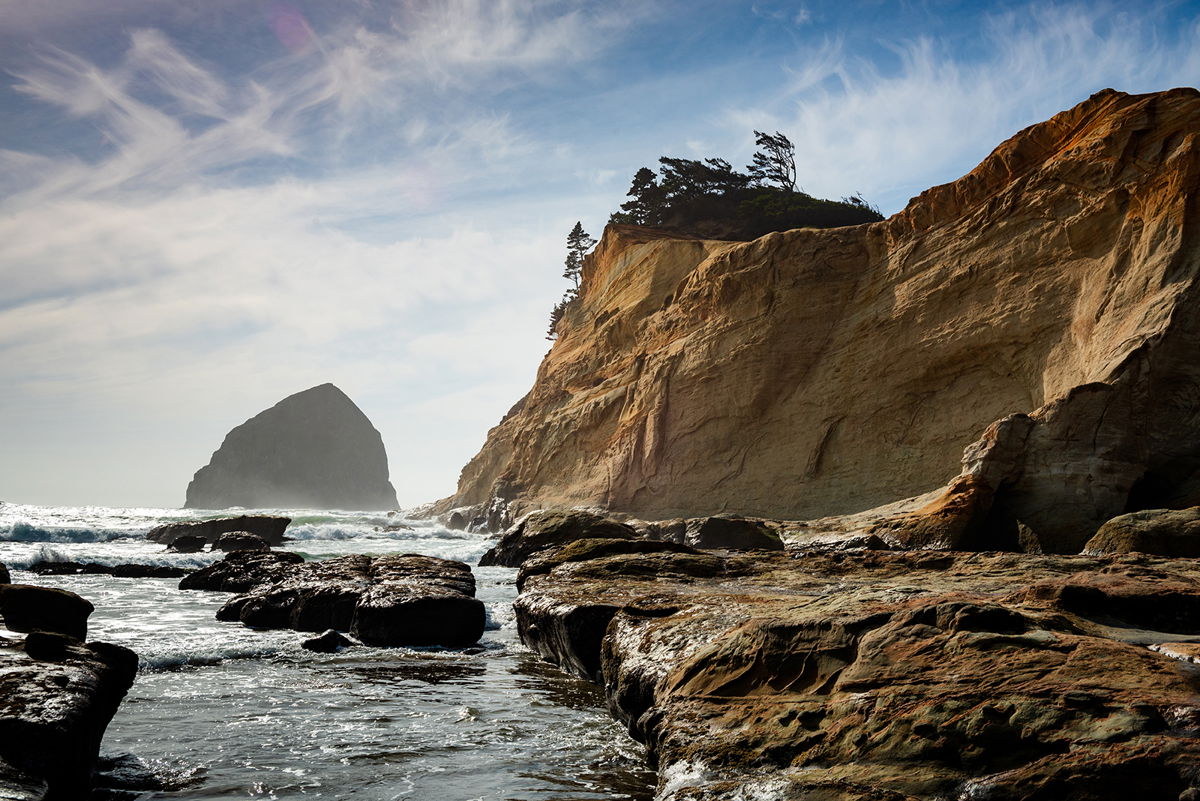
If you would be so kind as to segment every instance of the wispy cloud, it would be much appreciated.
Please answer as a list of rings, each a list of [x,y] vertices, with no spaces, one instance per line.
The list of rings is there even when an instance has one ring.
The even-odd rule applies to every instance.
[[[767,105],[731,111],[727,120],[737,129],[781,129],[796,142],[800,183],[811,193],[836,196],[858,191],[892,211],[933,182],[952,180],[967,171],[992,147],[1018,130],[1106,87],[1135,93],[1200,82],[1200,53],[1195,46],[1199,31],[1194,25],[1166,36],[1158,12],[1125,13],[1112,6],[1029,6],[982,19],[982,44],[969,53],[954,52],[949,42],[920,37],[904,42],[884,42],[894,53],[895,65],[886,67],[850,51],[844,41],[830,40],[790,65],[790,82]]]

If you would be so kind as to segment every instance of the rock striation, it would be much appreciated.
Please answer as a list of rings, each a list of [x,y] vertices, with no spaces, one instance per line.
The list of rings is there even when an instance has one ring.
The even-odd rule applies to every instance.
[[[475,581],[469,567],[461,562],[420,555],[347,556],[310,563],[290,552],[240,550],[229,553],[224,560],[192,573],[180,583],[180,590],[207,589],[240,592],[217,611],[217,620],[238,621],[249,627],[268,629],[288,628],[306,632],[340,631],[349,633],[364,644],[376,646],[441,646],[459,648],[475,644],[482,635],[487,617],[483,603],[475,598]]]
[[[1003,142],[971,174],[923,193],[886,221],[841,229],[787,231],[744,243],[675,238],[650,229],[611,225],[585,264],[579,300],[570,307],[531,390],[492,431],[480,453],[464,468],[456,493],[434,511],[474,508],[492,529],[497,503],[508,503],[514,516],[535,508],[593,507],[649,519],[731,513],[790,521],[856,512],[949,486],[932,520],[894,521],[894,539],[982,547],[999,540],[1029,550],[1076,553],[1105,520],[1129,510],[1200,504],[1200,303],[1197,188],[1200,184],[1200,93],[1191,88],[1142,95],[1105,91]]]
[[[105,643],[85,643],[88,616],[94,608],[87,600],[62,590],[24,585],[0,584],[0,616],[7,631],[25,633],[25,637],[0,636],[0,797],[17,801],[72,801],[88,797],[103,733],[134,679],[139,659],[129,649]]]
[[[394,489],[389,480],[387,457],[380,434],[352,400],[332,384],[326,383],[290,396],[231,430],[206,466],[198,470],[188,487],[185,507],[217,509],[238,506],[248,508],[304,508],[368,510],[396,509],[398,505]]]
[[[1200,564],[1134,555],[1099,557],[1040,556],[1006,553],[891,552],[764,554],[698,552],[679,544],[589,539],[534,556],[522,569],[516,609],[521,640],[546,659],[604,687],[611,712],[645,745],[660,774],[657,801],[703,801],[732,798],[821,799],[825,801],[980,799],[1047,801],[1143,797],[1189,801],[1200,792],[1200,676],[1190,658],[1200,641]]]

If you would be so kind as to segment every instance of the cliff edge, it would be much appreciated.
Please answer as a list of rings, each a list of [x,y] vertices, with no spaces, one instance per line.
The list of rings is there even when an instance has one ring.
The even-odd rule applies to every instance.
[[[390,482],[387,459],[381,435],[352,400],[332,384],[327,383],[292,395],[231,430],[206,466],[198,470],[187,489],[185,508],[305,508],[371,510],[396,509],[398,505],[394,488]]]
[[[593,506],[649,518],[724,512],[797,520],[856,511],[934,490],[966,473],[986,495],[983,512],[1020,531],[1033,550],[1077,551],[1102,521],[1129,509],[1200,504],[1200,308],[1198,301],[1197,188],[1200,183],[1200,91],[1179,89],[1142,96],[1106,90],[1002,143],[969,175],[915,197],[904,210],[883,222],[829,230],[793,230],[742,243],[671,238],[650,229],[611,225],[585,265],[579,301],[569,310],[531,390],[493,430],[441,509],[506,501],[515,510],[553,506]]]

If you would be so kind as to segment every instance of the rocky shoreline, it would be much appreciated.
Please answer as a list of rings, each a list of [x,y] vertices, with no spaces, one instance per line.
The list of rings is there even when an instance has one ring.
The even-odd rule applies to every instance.
[[[1185,801],[1200,797],[1200,578],[1197,563],[1138,554],[1093,557],[949,552],[741,553],[697,550],[669,543],[596,538],[537,554],[522,566],[516,611],[522,640],[550,663],[603,686],[612,714],[647,748],[660,774],[658,801],[758,797],[858,801],[868,799],[1111,799],[1142,796]]]
[[[138,667],[138,655],[124,647],[100,642],[86,642],[87,619],[94,607],[74,593],[54,589],[7,583],[8,573],[0,565],[0,613],[6,630],[0,638],[0,797],[14,801],[78,801],[89,796],[103,733],[133,681]]]

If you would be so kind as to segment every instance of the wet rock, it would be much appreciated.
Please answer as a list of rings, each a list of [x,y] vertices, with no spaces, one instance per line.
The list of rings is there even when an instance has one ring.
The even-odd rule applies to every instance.
[[[263,538],[270,546],[280,546],[284,540],[284,532],[287,526],[291,522],[290,518],[264,515],[244,515],[240,516],[201,521],[183,522],[169,524],[157,527],[147,533],[147,539],[169,545],[180,536],[192,536],[203,537],[206,544],[215,542],[221,534],[238,531],[251,533]]]
[[[461,512],[455,511],[450,514],[446,521],[446,527],[451,530],[462,530],[466,529],[469,521]]]
[[[219,563],[190,576],[181,589],[244,587],[217,612],[218,620],[242,622],[245,626],[267,629],[289,628],[301,631],[346,630],[364,644],[376,646],[428,646],[465,647],[481,638],[486,617],[483,604],[474,597],[475,583],[469,567],[461,562],[417,555],[351,556],[306,563],[293,560],[274,562],[264,559],[281,553],[233,552],[226,557],[227,566]]]
[[[284,551],[235,551],[229,553],[223,560],[191,573],[180,582],[179,589],[184,590],[212,590],[228,592],[245,592],[261,584],[268,584],[283,580],[288,574],[291,567],[305,562],[303,557],[295,553]]]
[[[87,631],[87,617],[95,610],[92,604],[74,593],[60,589],[20,584],[1,584],[0,589],[0,614],[7,629],[16,632],[42,631],[62,634],[84,641]]]
[[[269,551],[271,547],[269,543],[260,536],[242,531],[224,533],[213,543],[212,550],[225,552],[238,551]]]
[[[202,551],[207,543],[207,541],[203,536],[191,535],[183,535],[173,539],[168,545],[168,550],[180,553],[198,553]]]
[[[11,583],[10,574],[7,567],[4,563],[0,563],[0,584]]]
[[[1182,510],[1146,510],[1118,516],[1103,524],[1093,537],[1084,545],[1083,553],[1091,555],[1138,552],[1167,557],[1200,558],[1200,506]]]
[[[38,575],[109,575],[121,578],[177,578],[187,575],[191,570],[173,566],[126,563],[115,565],[105,565],[97,563],[85,563],[70,561],[39,561],[32,564],[28,570]]]
[[[354,646],[354,642],[335,630],[329,629],[319,636],[306,639],[301,643],[301,648],[320,653],[335,653],[341,649]]]
[[[575,559],[541,556],[526,563],[524,588],[515,605],[521,638],[530,648],[568,671],[603,684],[612,711],[664,772],[661,800],[746,798],[770,788],[772,797],[826,799],[1001,798],[1014,801],[1142,797],[1177,799],[1198,788],[1200,712],[1188,646],[1166,647],[1174,634],[1200,635],[1200,563],[1147,557],[1058,557],[1003,553],[858,552],[783,554],[702,554],[712,565],[701,571],[690,553],[615,553],[610,544],[579,544]]]
[[[714,516],[687,521],[683,542],[690,547],[704,549],[739,550],[784,550],[784,545],[778,534],[761,521],[735,517]]]
[[[637,533],[629,526],[590,512],[576,510],[564,511],[534,511],[527,515],[505,532],[495,546],[485,553],[479,562],[480,566],[499,566],[516,567],[532,554],[543,549],[559,546],[580,539],[604,538],[633,539]]]
[[[58,634],[31,632],[23,642],[0,644],[0,798],[46,801],[75,801],[88,797],[102,734],[136,675],[137,656],[126,648],[102,643],[82,644],[76,639]]]

